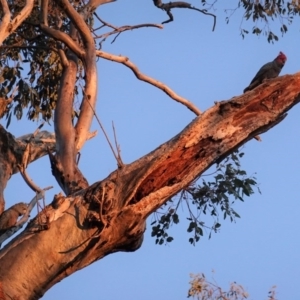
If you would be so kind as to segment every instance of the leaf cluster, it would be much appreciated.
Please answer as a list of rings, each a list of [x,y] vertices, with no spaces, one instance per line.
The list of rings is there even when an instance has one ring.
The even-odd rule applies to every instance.
[[[262,34],[266,36],[268,43],[278,41],[278,37],[271,28],[270,24],[275,21],[279,21],[280,27],[280,31],[282,35],[286,33],[288,29],[287,25],[291,24],[295,16],[300,16],[300,6],[298,1],[293,1],[289,2],[282,0],[270,0],[258,1],[240,0],[238,6],[238,7],[242,7],[245,11],[243,17],[246,21],[250,20],[254,22],[254,25],[252,29],[252,33],[256,35]],[[241,26],[240,31],[243,38],[250,32]],[[229,21],[229,17],[226,18],[227,24]]]
[[[44,22],[40,20],[41,8],[37,0],[29,17],[4,42],[0,49],[0,97],[7,99],[13,98],[12,102],[8,104],[6,115],[8,128],[13,114],[17,119],[21,119],[26,108],[28,120],[38,120],[41,116],[46,122],[52,119],[58,97],[59,85],[62,73],[62,64],[58,53],[60,49],[66,51],[65,45],[44,33],[40,25]],[[70,21],[55,1],[49,1],[47,18],[48,26],[60,31],[67,33],[70,25]],[[13,16],[17,15],[24,6],[26,1],[21,0],[8,2],[10,10]],[[83,78],[81,66],[79,62],[78,79],[77,84]],[[84,4],[80,1],[72,1],[72,4],[79,9]],[[74,96],[78,94],[78,85],[75,85]]]
[[[199,241],[205,230],[209,230],[209,239],[212,232],[218,232],[221,226],[220,220],[221,216],[225,220],[227,217],[231,222],[235,222],[236,218],[240,218],[240,215],[232,208],[236,200],[243,201],[246,195],[248,197],[254,193],[255,186],[259,190],[255,177],[247,175],[246,171],[241,169],[240,159],[245,153],[237,151],[227,157],[224,162],[218,165],[215,171],[207,181],[203,175],[197,182],[192,184],[181,192],[177,201],[176,198],[170,200],[171,205],[168,206],[167,212],[162,212],[158,211],[154,215],[155,220],[152,223],[152,231],[151,235],[156,238],[155,243],[161,245],[170,242],[174,239],[168,232],[171,226],[179,223],[178,206],[186,206],[188,213],[187,219],[188,223],[187,232],[192,233],[188,241],[193,245]],[[213,225],[206,225],[205,221],[208,216],[213,217]]]
[[[190,287],[188,291],[188,298],[192,297],[200,300],[216,300],[220,299],[225,300],[244,300],[249,298],[249,295],[242,285],[238,284],[235,282],[230,283],[229,289],[225,290],[222,288],[213,280],[213,282],[207,280],[204,274],[190,274],[191,280],[189,283]],[[276,294],[276,286],[273,286],[268,293],[268,299],[275,300]]]

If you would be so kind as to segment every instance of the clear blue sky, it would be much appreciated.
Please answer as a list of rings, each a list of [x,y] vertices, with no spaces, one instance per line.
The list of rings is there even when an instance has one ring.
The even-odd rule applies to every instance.
[[[142,247],[134,253],[115,253],[64,280],[52,288],[42,299],[48,300],[59,299],[103,299],[108,300],[141,299],[145,300],[186,299],[190,273],[204,272],[210,280],[211,270],[215,270],[215,279],[224,288],[234,281],[243,285],[250,294],[250,299],[266,299],[269,288],[277,284],[277,295],[279,299],[299,300],[298,282],[300,277],[299,206],[299,174],[300,156],[299,109],[297,105],[283,122],[262,136],[262,142],[250,141],[244,147],[245,156],[242,161],[242,166],[250,174],[256,173],[262,194],[257,193],[245,202],[236,204],[236,211],[242,216],[236,223],[222,222],[221,233],[215,234],[208,241],[208,234],[194,247],[189,244],[184,219],[186,211],[181,212],[181,223],[172,229],[175,240],[167,246],[156,246],[151,234],[150,220]],[[241,15],[238,11],[226,26],[224,8],[232,8],[237,1],[226,1],[228,7],[216,4],[218,18],[216,30],[212,32],[212,18],[191,10],[174,10],[175,22],[166,24],[163,30],[152,28],[145,28],[121,34],[113,45],[109,41],[103,44],[104,51],[127,56],[145,73],[167,84],[178,93],[193,102],[202,110],[209,108],[216,101],[226,100],[240,94],[263,64],[274,59],[281,50],[289,57],[281,75],[297,73],[300,68],[300,43],[299,20],[295,20],[288,33],[275,44],[269,44],[264,37],[249,35],[243,40],[239,33]],[[188,109],[167,97],[163,92],[136,79],[129,69],[116,63],[99,60],[99,94],[97,112],[108,132],[112,137],[111,122],[115,124],[124,162],[129,163],[152,150],[179,132],[195,117]],[[108,22],[117,25],[132,25],[142,23],[159,23],[166,19],[166,13],[155,8],[151,0],[143,1],[119,1],[99,8],[99,15]],[[80,166],[90,183],[101,180],[116,168],[116,163],[100,130],[98,136],[87,143],[82,152]],[[40,186],[56,185],[47,195],[47,203],[51,202],[53,194],[60,191],[51,173],[48,157],[29,166],[29,175]],[[22,201],[29,202],[34,195],[18,175],[14,175],[5,192],[7,206]],[[32,132],[38,125],[25,120],[14,121],[9,129],[16,136]],[[99,129],[98,123],[94,122],[91,130]],[[200,1],[190,1],[194,5],[200,5]],[[248,22],[247,29],[252,28],[253,24]],[[53,126],[47,126],[48,130],[53,131]]]

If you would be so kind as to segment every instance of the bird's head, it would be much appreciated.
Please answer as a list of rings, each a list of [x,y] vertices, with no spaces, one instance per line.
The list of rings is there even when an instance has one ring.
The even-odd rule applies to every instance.
[[[287,59],[286,55],[282,52],[281,51],[277,57],[276,56],[276,61],[277,61],[283,64],[284,65]]]

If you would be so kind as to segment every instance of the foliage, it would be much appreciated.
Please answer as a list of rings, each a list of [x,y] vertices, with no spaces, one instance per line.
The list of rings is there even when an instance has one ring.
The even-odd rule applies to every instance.
[[[152,236],[156,238],[155,243],[161,245],[172,241],[174,238],[167,233],[172,224],[179,224],[179,217],[177,213],[178,207],[182,204],[186,206],[189,214],[187,219],[189,223],[187,231],[193,235],[189,238],[189,242],[193,245],[200,240],[204,233],[204,229],[209,229],[209,239],[212,232],[218,232],[221,226],[220,221],[220,215],[222,215],[224,220],[228,218],[234,223],[236,218],[240,218],[239,214],[232,208],[235,200],[244,201],[245,196],[249,197],[254,191],[254,187],[258,187],[255,176],[248,177],[246,171],[241,169],[240,159],[245,154],[237,150],[230,155],[221,163],[217,165],[216,170],[213,177],[208,181],[202,176],[201,183],[194,183],[182,191],[176,205],[173,204],[176,201],[174,199],[170,200],[172,204],[168,208],[167,211],[162,213],[158,212],[154,215],[155,220],[152,223]],[[213,226],[208,226],[204,221],[206,215],[213,217]]]
[[[13,113],[18,120],[22,118],[24,108],[27,108],[27,116],[29,120],[37,120],[41,117],[47,121],[52,119],[58,96],[59,87],[59,83],[62,73],[62,67],[58,51],[61,49],[66,50],[65,45],[44,33],[39,24],[39,18],[40,10],[38,1],[36,1],[32,12],[27,20],[19,26],[15,32],[8,37],[0,48],[0,97],[13,98],[13,102],[9,104],[6,116],[8,128]],[[63,32],[67,33],[69,29],[68,20],[54,1],[50,1],[48,20],[49,24]],[[14,18],[24,6],[26,1],[8,1],[9,8]],[[83,5],[77,1],[71,1],[76,8]],[[79,84],[82,77],[82,68],[78,73],[78,84]],[[78,93],[78,85],[73,89],[76,96]],[[2,16],[2,11],[0,11],[0,19]]]
[[[280,24],[280,31],[283,36],[288,30],[287,24],[289,26],[292,22],[294,17],[300,15],[300,8],[299,1],[292,1],[290,2],[282,0],[261,0],[257,1],[245,0],[239,0],[237,8],[233,9],[226,10],[229,14],[226,18],[226,22],[228,23],[230,19],[230,16],[234,13],[236,9],[241,8],[244,10],[242,22],[243,23],[243,20],[249,21],[248,20],[252,21],[254,25],[251,30],[253,34],[258,35],[262,34],[266,36],[268,42],[278,41],[278,36],[272,31],[271,24],[276,20],[278,20]],[[240,31],[243,38],[249,33],[249,30],[245,29],[243,24],[241,23]]]
[[[8,103],[8,108],[6,113],[7,127],[10,123],[13,114],[18,119],[22,118],[25,107],[29,121],[41,118],[49,122],[53,117],[53,112],[55,108],[58,95],[58,85],[62,72],[61,62],[58,53],[60,49],[65,50],[67,46],[46,34],[40,25],[39,18],[40,11],[39,2],[36,0],[33,10],[28,19],[13,33],[8,37],[0,48],[0,98],[13,99],[13,101]],[[269,42],[278,41],[278,36],[271,28],[271,22],[279,20],[282,35],[288,31],[288,27],[292,22],[294,17],[300,14],[300,1],[268,0],[263,1],[239,0],[235,8],[226,8],[227,15],[226,22],[228,23],[231,17],[238,9],[243,12],[242,20],[251,21],[254,25],[251,30],[246,29],[242,23],[240,29],[242,37],[251,32],[257,35],[264,34]],[[57,29],[61,32],[68,33],[69,27],[68,19],[56,1],[50,1],[48,11],[48,26]],[[12,17],[16,16],[25,5],[25,1],[20,0],[16,1],[8,1]],[[200,0],[205,9],[201,12],[215,11],[218,1],[211,3],[204,0]],[[84,75],[81,68],[78,72],[78,80],[74,90],[75,95],[80,94],[80,88]],[[77,0],[71,0],[72,5],[80,11],[84,6],[84,2]],[[91,29],[96,23],[93,14],[87,21]],[[77,116],[78,107],[74,107],[74,117]],[[4,14],[0,8],[0,19]]]
[[[224,291],[215,281],[214,283],[207,281],[207,280],[204,274],[190,274],[191,281],[189,282],[190,286],[188,293],[188,298],[191,297],[201,300],[241,300],[248,299],[249,295],[242,286],[234,282],[231,283],[228,291]],[[270,290],[268,294],[268,300],[276,300],[275,295],[276,297],[276,286],[273,286]]]
[[[240,28],[240,33],[243,38],[250,32],[253,34],[266,36],[268,42],[278,41],[278,36],[273,29],[272,29],[275,21],[279,21],[279,26],[280,32],[283,36],[288,30],[288,25],[291,25],[295,17],[300,16],[300,3],[296,0],[289,1],[279,0],[239,0],[233,8],[224,8],[227,15],[225,19],[226,23],[228,23],[233,15],[238,11],[243,10]],[[210,2],[212,1],[201,0],[203,6],[208,10],[216,10],[219,1]],[[254,24],[251,30],[245,26],[244,21],[249,21]],[[224,3],[223,5],[228,5],[228,3]]]

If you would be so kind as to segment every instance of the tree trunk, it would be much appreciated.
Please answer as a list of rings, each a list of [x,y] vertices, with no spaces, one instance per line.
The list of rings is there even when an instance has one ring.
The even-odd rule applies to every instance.
[[[33,219],[24,231],[0,251],[0,279],[5,299],[38,299],[52,286],[66,277],[111,253],[119,251],[135,251],[141,246],[147,217],[199,176],[213,164],[220,161],[234,150],[255,136],[270,129],[284,119],[287,111],[300,101],[300,73],[288,75],[268,81],[252,91],[228,101],[223,101],[216,104],[194,120],[180,133],[148,154],[132,163],[116,170],[105,179],[67,197],[57,196],[52,203],[41,212],[38,218]]]

